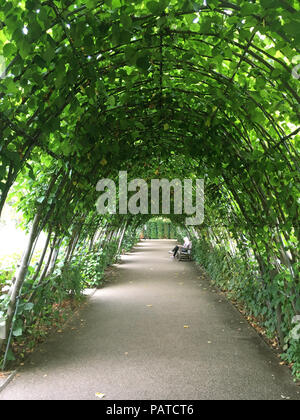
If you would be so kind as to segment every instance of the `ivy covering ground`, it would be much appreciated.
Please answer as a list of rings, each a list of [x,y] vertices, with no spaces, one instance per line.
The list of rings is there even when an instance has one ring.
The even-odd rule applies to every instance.
[[[0,79],[0,192],[0,213],[6,201],[13,198],[24,215],[25,225],[30,231],[29,242],[9,293],[4,291],[6,336],[10,331],[19,293],[30,286],[55,281],[53,276],[59,261],[63,261],[61,271],[75,273],[80,252],[89,263],[80,274],[88,282],[92,273],[98,272],[98,259],[82,250],[90,251],[102,244],[104,252],[115,242],[120,253],[126,232],[134,232],[151,217],[139,215],[120,215],[100,217],[95,211],[97,180],[108,177],[117,180],[119,170],[127,170],[129,179],[142,178],[148,181],[152,178],[205,178],[205,223],[189,232],[200,240],[198,259],[216,278],[219,283],[233,289],[251,310],[265,319],[269,329],[277,335],[286,357],[299,375],[299,341],[290,337],[294,327],[293,319],[300,311],[299,256],[299,80],[292,75],[299,52],[300,30],[300,7],[298,0],[209,0],[203,1],[179,0],[76,0],[0,0],[0,50],[6,67]],[[48,235],[47,247],[35,272],[27,276],[34,245],[41,231]],[[182,227],[185,215],[169,215],[173,223]],[[66,293],[73,290],[73,283],[63,286]]]

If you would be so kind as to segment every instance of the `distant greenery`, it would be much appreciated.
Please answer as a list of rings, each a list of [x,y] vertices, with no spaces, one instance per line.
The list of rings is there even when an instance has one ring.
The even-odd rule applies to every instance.
[[[170,221],[165,220],[161,218],[153,218],[146,223],[143,232],[147,239],[173,239],[175,238],[177,233],[176,226]]]

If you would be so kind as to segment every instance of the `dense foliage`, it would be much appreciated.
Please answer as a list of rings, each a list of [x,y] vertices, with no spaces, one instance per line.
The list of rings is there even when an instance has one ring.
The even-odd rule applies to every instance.
[[[281,345],[281,349],[284,353],[283,357],[291,367],[296,377],[300,378],[300,340],[292,335],[298,329],[292,321],[295,313],[293,303],[296,299],[295,293],[289,273],[284,269],[272,282],[269,276],[261,276],[253,258],[247,257],[237,250],[230,247],[230,239],[226,241],[220,241],[219,245],[208,239],[209,231],[198,240],[194,237],[193,254],[194,260],[204,268],[213,282],[233,300],[246,316],[252,316],[264,335],[273,341],[276,348]]]
[[[41,231],[48,233],[47,247],[34,275],[41,284],[54,274],[57,260],[63,259],[63,269],[76,273],[72,265],[82,258],[88,263],[82,274],[85,282],[98,282],[102,268],[96,256],[106,258],[108,243],[117,241],[120,250],[125,230],[134,231],[151,217],[119,215],[101,217],[95,213],[96,186],[98,179],[107,177],[117,180],[119,170],[128,170],[128,178],[205,179],[205,221],[202,227],[190,231],[199,236],[206,232],[204,250],[217,242],[219,249],[201,263],[210,268],[214,256],[219,268],[223,246],[232,246],[243,261],[242,274],[217,279],[229,283],[251,309],[259,311],[279,337],[291,361],[300,361],[290,336],[293,317],[300,313],[299,253],[299,80],[291,75],[299,52],[300,7],[298,0],[209,0],[203,1],[179,0],[0,0],[0,50],[6,66],[0,82],[0,192],[0,211],[11,194],[16,198],[30,233],[29,242],[9,292],[6,322],[7,334],[10,329],[18,296],[26,281],[35,242]],[[171,215],[172,222],[183,225],[184,215]],[[91,257],[79,247],[91,249],[96,245],[96,255]],[[77,290],[73,283],[67,282],[66,290]]]
[[[159,218],[153,218],[146,223],[143,228],[143,237],[146,239],[175,239],[177,236],[177,230],[175,225],[169,221],[165,219]]]

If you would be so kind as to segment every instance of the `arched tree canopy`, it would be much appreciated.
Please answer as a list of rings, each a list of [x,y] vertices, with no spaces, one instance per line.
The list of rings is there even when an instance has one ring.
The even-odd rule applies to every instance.
[[[100,178],[110,178],[116,181],[120,170],[127,170],[129,179],[140,178],[149,181],[154,178],[203,178],[205,182],[205,220],[200,229],[221,229],[238,242],[241,248],[251,248],[262,273],[270,272],[277,258],[285,266],[294,282],[299,283],[296,261],[298,256],[299,224],[298,198],[299,194],[299,81],[295,67],[299,61],[300,9],[298,0],[133,0],[0,0],[0,48],[3,66],[0,87],[1,156],[0,171],[1,210],[12,187],[27,221],[35,220],[37,231],[55,232],[58,237],[72,237],[76,226],[87,226],[90,233],[99,224],[116,226],[137,226],[149,219],[151,215],[101,217],[94,211],[97,198],[96,184]],[[171,215],[173,222],[184,224],[184,215]],[[294,292],[295,302],[300,295]]]
[[[125,168],[135,176],[158,171],[161,176],[173,176],[186,166],[215,181],[217,192],[223,184],[230,191],[232,184],[268,184],[276,193],[275,199],[285,207],[283,211],[295,218],[296,210],[291,203],[295,186],[293,181],[297,167],[296,140],[299,117],[299,82],[291,76],[292,58],[298,54],[300,31],[298,1],[255,1],[140,1],[113,0],[59,1],[3,1],[0,14],[1,24],[0,40],[7,68],[1,82],[1,100],[2,158],[1,175],[2,205],[10,187],[20,171],[25,169],[34,178],[38,167],[53,168],[53,164],[71,170],[78,190],[91,189],[100,177]],[[269,210],[265,216],[276,224],[276,215]],[[257,205],[244,187],[244,194],[253,205]]]

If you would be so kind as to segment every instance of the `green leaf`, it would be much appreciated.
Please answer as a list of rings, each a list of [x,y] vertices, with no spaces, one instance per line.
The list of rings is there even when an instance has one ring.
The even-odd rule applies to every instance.
[[[42,34],[43,31],[41,27],[38,23],[39,22],[35,21],[31,23],[30,24],[30,28],[29,33],[30,39],[32,42],[38,40]]]
[[[157,2],[152,0],[146,3],[146,5],[147,9],[153,14],[158,14],[160,13],[160,9],[159,2]]]
[[[130,30],[132,26],[132,21],[131,17],[126,14],[122,14],[120,17],[120,20],[122,24],[125,29]]]
[[[55,84],[56,88],[60,88],[64,83],[66,74],[65,65],[63,61],[59,61],[56,66],[55,71]]]
[[[144,56],[139,56],[136,61],[136,66],[142,70],[146,72],[149,69],[150,65],[149,56],[147,55],[142,55]]]
[[[0,180],[1,180],[5,177],[6,171],[6,166],[2,165],[4,166],[0,166]]]
[[[203,33],[209,33],[211,30],[211,20],[207,18],[203,21],[201,21],[200,26],[200,31]]]
[[[7,356],[7,361],[15,361],[16,359],[11,349],[8,349]]]
[[[244,16],[246,16],[257,13],[258,9],[257,4],[249,3],[248,4],[244,4],[241,8],[241,14]]]
[[[125,30],[121,30],[119,33],[119,42],[126,44],[127,43],[131,40],[131,33],[129,31]]]
[[[3,48],[3,55],[6,57],[10,57],[14,52],[15,54],[16,49],[15,45],[12,43],[6,43]]]
[[[276,69],[276,68],[272,71],[271,76],[271,77],[275,79],[279,77],[281,75],[281,71],[280,69]]]
[[[20,327],[18,327],[13,330],[13,335],[16,337],[18,337],[22,335],[23,331],[22,327],[18,326]]]
[[[40,12],[38,14],[38,18],[41,22],[44,27],[44,29],[47,29],[50,25],[51,20],[51,16],[47,13],[47,8],[45,7],[41,7],[39,8]]]
[[[85,4],[88,9],[94,9],[96,6],[98,2],[98,0],[86,0]]]
[[[258,78],[257,76],[256,83],[256,88],[258,89],[262,89],[264,88],[266,84],[266,80],[263,77],[259,76]]]
[[[156,15],[158,15],[162,14],[168,5],[169,4],[169,0],[164,0],[156,1],[152,0],[146,3],[147,10],[148,9],[152,14]]]
[[[109,98],[108,96],[107,104],[112,107],[116,106],[115,105],[115,98],[114,96],[110,96]]]
[[[295,37],[298,41],[300,37],[300,22],[295,21],[291,21],[293,22],[288,23],[283,26],[284,31],[290,36]]]
[[[192,26],[193,22],[197,16],[194,14],[189,14],[185,16],[184,19],[189,27],[191,24]]]
[[[112,0],[112,8],[115,9],[120,8],[121,6],[121,1],[119,0]]]
[[[125,49],[125,58],[129,65],[135,65],[136,63],[137,57],[137,53],[136,49],[130,46],[127,46]]]
[[[45,50],[42,55],[42,57],[48,64],[52,61],[55,56],[55,50],[52,46],[48,45],[47,45]]]
[[[6,85],[7,93],[15,94],[18,90],[18,87],[16,83],[14,82],[12,78],[8,78],[7,80],[6,78]]]
[[[65,156],[69,156],[70,155],[72,151],[72,147],[70,143],[67,140],[63,142],[60,147],[62,152]]]
[[[22,58],[25,59],[27,58],[31,50],[31,44],[25,39],[23,39],[19,44],[19,52]]]
[[[262,7],[266,9],[274,9],[280,7],[280,8],[282,7],[282,3],[281,0],[260,0],[261,2]]]
[[[24,309],[26,311],[31,311],[33,309],[34,305],[33,303],[29,302],[25,304]]]
[[[6,157],[11,161],[16,169],[20,164],[20,155],[16,152],[8,150],[4,150],[3,152]]]

